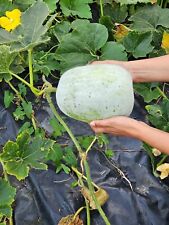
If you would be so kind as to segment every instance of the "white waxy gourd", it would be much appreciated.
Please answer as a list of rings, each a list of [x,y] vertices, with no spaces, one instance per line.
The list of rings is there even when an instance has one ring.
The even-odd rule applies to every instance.
[[[88,65],[84,66],[76,67],[67,71],[62,75],[60,80],[58,86],[56,94],[57,103],[61,111],[68,116],[81,121],[88,122],[93,120],[104,119],[109,118],[113,116],[129,116],[132,111],[134,103],[134,98],[132,78],[130,74],[127,70],[122,67],[118,65],[102,64],[95,65]]]

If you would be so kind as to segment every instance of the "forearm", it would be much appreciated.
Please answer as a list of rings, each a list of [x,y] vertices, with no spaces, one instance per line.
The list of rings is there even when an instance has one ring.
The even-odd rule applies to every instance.
[[[159,150],[164,153],[169,154],[169,133],[165,132],[149,126],[146,124],[142,122],[139,122],[138,121],[139,125],[137,125],[137,132],[135,132],[134,137],[141,140],[145,142],[151,146]]]
[[[155,58],[138,60],[126,62],[123,63],[124,67],[128,69],[131,73],[133,77],[134,82],[168,82],[169,80],[169,55],[164,55],[166,56],[157,57]]]

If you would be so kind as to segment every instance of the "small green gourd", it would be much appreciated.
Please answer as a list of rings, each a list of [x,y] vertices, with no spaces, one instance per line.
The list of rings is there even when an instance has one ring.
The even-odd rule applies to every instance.
[[[58,86],[56,94],[57,103],[61,111],[68,116],[81,121],[88,122],[93,120],[104,119],[109,118],[113,116],[129,116],[132,111],[134,103],[134,98],[133,89],[132,78],[130,74],[127,70],[122,67],[118,65],[102,64],[95,65],[89,65],[76,67],[67,71],[62,75],[60,80]]]

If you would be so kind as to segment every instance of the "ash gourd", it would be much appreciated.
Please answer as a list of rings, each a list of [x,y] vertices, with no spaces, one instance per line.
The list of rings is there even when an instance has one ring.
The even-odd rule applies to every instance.
[[[60,80],[58,86],[56,94],[57,103],[61,111],[68,116],[81,121],[85,122],[89,122],[93,120],[104,119],[109,118],[113,116],[129,116],[132,111],[134,103],[134,98],[132,78],[129,72],[121,66],[117,65],[102,64],[98,65],[89,65],[76,67],[71,69],[67,71],[62,75]]]

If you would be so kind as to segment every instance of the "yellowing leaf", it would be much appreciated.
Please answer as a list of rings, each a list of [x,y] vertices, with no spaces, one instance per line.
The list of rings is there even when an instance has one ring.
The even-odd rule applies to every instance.
[[[152,152],[154,156],[158,156],[162,154],[161,153],[158,149],[154,148],[153,147]]]
[[[151,4],[153,4],[157,3],[157,0],[151,0]]]
[[[163,179],[169,176],[169,163],[163,163],[165,164],[161,164],[161,165],[157,167],[157,171],[161,172],[160,178]]]
[[[59,222],[58,225],[83,225],[83,221],[78,217],[80,216],[76,216],[74,219],[74,215],[68,215],[67,217],[63,217]]]
[[[97,199],[98,202],[101,206],[105,204],[109,197],[108,193],[104,190],[104,189],[100,188],[95,192],[95,195]],[[89,206],[90,204],[91,209],[96,209],[96,206],[90,194],[90,192],[88,188],[84,187],[81,190],[82,195],[89,201]]]
[[[164,30],[162,41],[161,47],[164,49],[165,49],[166,53],[169,54],[169,33],[168,33],[165,31]]]
[[[114,35],[115,39],[119,42],[123,40],[122,39],[126,36],[127,36],[128,32],[129,34],[130,29],[124,25],[122,24],[117,24],[116,22],[116,31]]]

